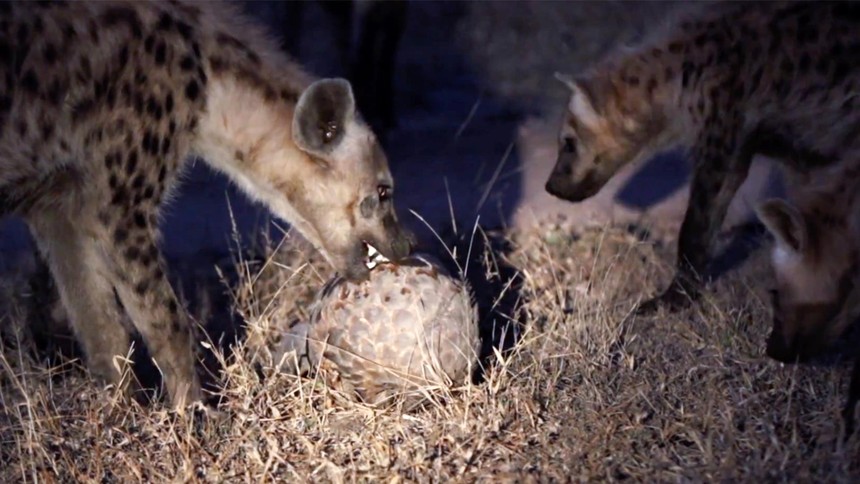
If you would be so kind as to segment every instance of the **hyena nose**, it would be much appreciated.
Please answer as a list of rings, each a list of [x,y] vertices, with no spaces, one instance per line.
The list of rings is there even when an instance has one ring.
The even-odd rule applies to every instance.
[[[545,184],[545,189],[549,194],[562,199],[566,198],[569,192],[569,182],[566,177],[560,176],[557,172],[553,172]]]
[[[412,232],[405,229],[401,229],[398,235],[391,244],[392,252],[395,258],[402,259],[411,255],[417,245],[417,240],[415,236]]]
[[[797,345],[793,343],[789,344],[780,331],[772,331],[767,341],[766,350],[767,356],[777,361],[784,363],[793,363],[802,361],[806,359],[797,349]]]
[[[793,354],[784,343],[775,340],[771,338],[768,342],[766,349],[766,355],[774,360],[785,363],[793,363],[794,361]]]

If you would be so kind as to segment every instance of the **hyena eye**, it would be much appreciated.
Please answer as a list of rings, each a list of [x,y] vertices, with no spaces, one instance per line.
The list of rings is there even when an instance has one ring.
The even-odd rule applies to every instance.
[[[570,153],[572,154],[576,152],[576,140],[572,137],[568,136],[563,139],[563,151],[566,153]]]
[[[390,200],[392,195],[392,187],[385,185],[379,185],[377,188],[378,197],[381,203]]]

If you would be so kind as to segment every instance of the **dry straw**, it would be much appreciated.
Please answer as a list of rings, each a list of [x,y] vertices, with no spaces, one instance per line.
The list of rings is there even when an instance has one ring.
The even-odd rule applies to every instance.
[[[511,253],[472,254],[487,262],[483,276],[498,273],[492,262],[507,262],[521,270],[520,309],[523,323],[516,347],[491,353],[484,381],[455,392],[427,389],[431,404],[415,410],[365,405],[340,389],[330,369],[305,379],[282,374],[265,350],[283,322],[306,317],[305,303],[328,276],[328,269],[304,247],[291,244],[272,252],[262,266],[237,260],[242,283],[232,289],[238,309],[250,327],[247,341],[227,354],[219,353],[223,364],[220,412],[177,414],[158,404],[144,406],[124,400],[114,389],[98,389],[76,362],[48,369],[36,359],[21,323],[27,318],[13,289],[8,290],[0,365],[0,478],[3,482],[148,481],[268,482],[273,481],[482,481],[512,478],[523,480],[786,480],[844,482],[860,476],[860,438],[841,443],[839,412],[847,379],[847,364],[783,366],[762,357],[762,345],[768,329],[769,310],[763,297],[769,275],[762,253],[717,283],[698,306],[680,314],[633,320],[629,314],[640,296],[654,290],[670,276],[670,254],[625,228],[607,226],[573,230],[563,223],[543,225],[542,233],[510,233]]]

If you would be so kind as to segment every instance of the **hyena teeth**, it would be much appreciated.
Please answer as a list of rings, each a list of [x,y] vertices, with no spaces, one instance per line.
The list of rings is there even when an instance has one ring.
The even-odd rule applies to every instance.
[[[367,267],[371,270],[380,264],[390,262],[390,260],[380,253],[375,247],[370,244],[365,242],[365,244],[367,251],[367,258],[365,263]]]

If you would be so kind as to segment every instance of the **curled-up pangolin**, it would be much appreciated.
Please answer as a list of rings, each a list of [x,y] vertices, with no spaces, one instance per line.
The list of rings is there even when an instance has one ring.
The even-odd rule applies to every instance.
[[[376,258],[371,247],[371,265],[375,265],[367,281],[354,284],[336,276],[324,286],[314,301],[309,321],[294,324],[280,342],[285,369],[301,374],[322,363],[333,365],[342,380],[366,402],[380,403],[396,395],[420,394],[420,389],[462,385],[470,377],[480,345],[477,324],[477,310],[466,283],[450,275],[436,260],[424,255],[416,255],[397,264]]]

